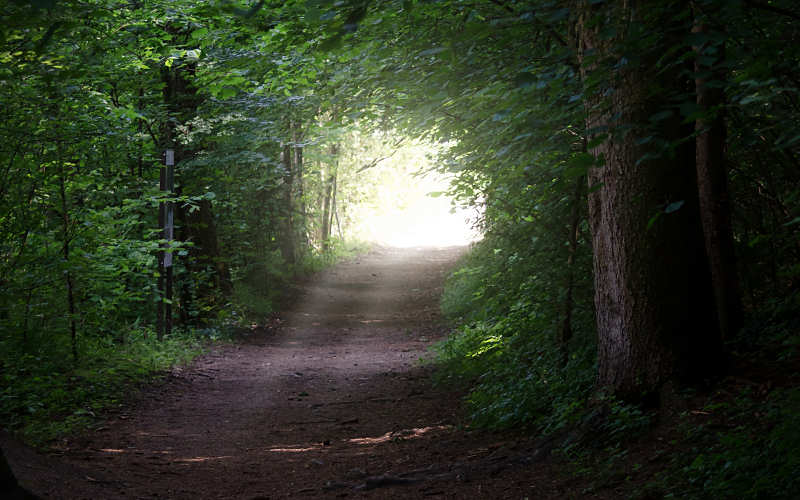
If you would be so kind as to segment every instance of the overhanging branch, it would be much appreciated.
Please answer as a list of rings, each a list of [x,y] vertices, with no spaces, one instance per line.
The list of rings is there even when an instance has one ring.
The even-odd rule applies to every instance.
[[[356,173],[360,173],[371,168],[375,167],[380,162],[390,158],[396,154],[400,146],[405,142],[406,138],[404,137],[400,139],[392,146],[393,150],[391,153],[383,157],[375,158],[369,163],[361,167]]]

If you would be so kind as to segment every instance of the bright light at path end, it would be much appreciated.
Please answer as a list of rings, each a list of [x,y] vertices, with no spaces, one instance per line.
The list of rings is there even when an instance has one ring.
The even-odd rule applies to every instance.
[[[398,247],[433,246],[448,246],[465,245],[482,237],[472,226],[476,215],[465,209],[456,209],[453,213],[450,199],[446,196],[430,197],[428,193],[446,191],[448,182],[444,179],[429,176],[425,178],[413,178],[408,181],[414,186],[409,190],[409,185],[403,186],[403,207],[384,207],[364,217],[363,224],[366,236],[369,240],[386,245]],[[387,199],[396,198],[387,192]]]

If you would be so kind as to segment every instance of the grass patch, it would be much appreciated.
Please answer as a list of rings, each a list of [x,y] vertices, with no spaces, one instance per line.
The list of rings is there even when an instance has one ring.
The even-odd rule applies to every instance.
[[[0,377],[0,417],[7,428],[34,446],[42,446],[59,437],[89,427],[103,411],[120,406],[136,388],[159,377],[171,367],[187,363],[202,352],[207,336],[199,332],[177,332],[158,343],[154,334],[145,330],[135,330],[127,335],[124,343],[102,338],[81,338],[78,362],[73,362],[68,343],[57,339],[25,345],[5,339],[0,343],[2,370]]]
[[[314,252],[307,254],[299,266],[299,273],[305,275],[321,271],[334,265],[343,260],[355,257],[360,254],[368,252],[372,245],[365,241],[354,239],[347,239],[331,238],[328,243],[328,247],[324,251],[318,252]]]

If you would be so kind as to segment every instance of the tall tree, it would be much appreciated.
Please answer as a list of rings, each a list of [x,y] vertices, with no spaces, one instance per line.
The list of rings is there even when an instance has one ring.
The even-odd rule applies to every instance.
[[[598,342],[598,385],[627,398],[655,392],[666,381],[675,376],[693,380],[718,370],[722,359],[721,341],[701,228],[693,143],[681,140],[690,134],[679,115],[663,104],[674,96],[684,94],[688,84],[678,69],[662,56],[682,43],[691,27],[686,25],[685,2],[619,2],[585,7],[579,30],[584,80],[593,83],[587,87],[588,125],[595,137],[592,152],[602,164],[589,170],[589,216],[594,253],[595,301]]]

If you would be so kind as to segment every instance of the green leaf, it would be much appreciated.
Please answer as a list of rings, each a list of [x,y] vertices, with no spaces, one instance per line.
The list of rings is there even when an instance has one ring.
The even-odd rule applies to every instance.
[[[507,154],[511,148],[511,145],[506,145],[506,146],[502,148],[498,151],[495,154],[495,158],[499,158]]]
[[[225,86],[217,92],[216,97],[220,99],[226,99],[234,97],[238,94],[238,90],[234,87],[229,86]]]
[[[419,53],[419,56],[424,57],[426,57],[438,54],[447,50],[445,47],[433,47],[435,48],[428,49],[423,51]]]
[[[681,115],[684,117],[684,123],[689,123],[687,122],[693,121],[700,117],[704,114],[704,110],[694,101],[685,101],[679,107]]]
[[[503,121],[510,115],[511,111],[510,109],[505,109],[495,113],[492,117],[492,121],[498,122]]]
[[[796,224],[800,224],[800,216],[796,217],[792,220],[782,225],[787,226],[791,226]]]
[[[664,209],[664,214],[669,214],[675,212],[681,208],[684,204],[685,203],[684,199],[679,201],[668,204]]]
[[[651,228],[660,217],[662,214],[662,212],[658,212],[650,218],[645,229],[650,230]]]
[[[654,114],[650,116],[649,121],[655,123],[663,120],[670,117],[674,114],[672,110],[666,110]]]

